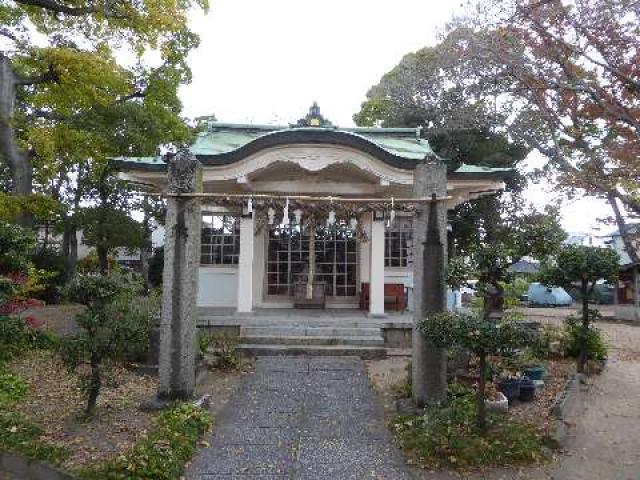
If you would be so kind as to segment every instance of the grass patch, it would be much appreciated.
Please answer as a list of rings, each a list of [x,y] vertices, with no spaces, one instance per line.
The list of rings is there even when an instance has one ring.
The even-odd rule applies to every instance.
[[[391,424],[399,444],[409,455],[416,465],[430,469],[445,468],[460,469],[480,467],[514,466],[542,462],[550,459],[551,449],[556,446],[550,438],[534,426],[513,420],[501,415],[488,415],[487,430],[483,433],[476,430],[474,422],[476,413],[475,398],[468,395],[451,396],[445,405],[431,408],[422,416],[397,416]]]
[[[178,404],[172,408],[158,415],[155,419],[156,429],[127,452],[101,465],[78,472],[80,479],[89,479],[116,480],[125,479],[148,480],[177,480],[182,475],[185,463],[190,460],[196,450],[197,444],[202,435],[210,429],[212,425],[211,415],[203,409],[187,404]]]
[[[70,452],[65,448],[49,444],[40,440],[42,429],[19,413],[9,411],[10,408],[25,397],[28,391],[28,385],[19,376],[7,371],[5,367],[0,364],[0,449],[17,453],[25,457],[50,463],[58,466],[68,457]]]
[[[38,426],[28,420],[23,416],[14,412],[0,412],[0,449],[17,453],[25,457],[49,463],[55,465],[59,465],[71,454],[67,448],[52,445],[42,441],[39,438],[42,432]]]
[[[214,333],[210,334],[201,334],[198,339],[200,351],[203,355],[209,354],[213,356],[213,367],[225,370],[237,370],[241,368],[245,362],[241,356],[237,353],[238,337],[226,333]]]
[[[25,397],[28,390],[28,385],[18,376],[8,371],[0,364],[0,410],[4,409],[13,405]]]

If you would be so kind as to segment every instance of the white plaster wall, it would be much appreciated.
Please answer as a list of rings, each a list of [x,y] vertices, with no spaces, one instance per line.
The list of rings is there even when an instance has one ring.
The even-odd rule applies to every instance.
[[[370,240],[366,242],[359,242],[360,254],[359,258],[360,266],[360,273],[359,282],[370,282],[370,264],[371,244]],[[360,221],[362,223],[362,227],[369,239],[371,236],[371,214],[369,213],[361,216]],[[360,290],[360,284],[357,289]]]
[[[266,237],[267,231],[265,227],[254,237],[254,258],[253,281],[253,306],[263,306],[265,278],[265,268],[266,264],[265,260],[266,250]]]
[[[199,267],[198,301],[197,302],[198,306],[237,307],[237,291],[238,277],[237,268],[233,267]]]

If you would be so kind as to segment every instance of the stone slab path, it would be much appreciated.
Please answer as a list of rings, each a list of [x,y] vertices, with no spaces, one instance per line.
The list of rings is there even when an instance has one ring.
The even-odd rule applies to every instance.
[[[279,480],[285,479],[306,480],[410,480],[402,457],[393,444],[383,421],[383,409],[374,393],[370,390],[368,378],[362,361],[354,357],[262,357],[257,360],[255,373],[249,376],[217,417],[215,431],[208,440],[209,446],[200,450],[187,471],[186,478],[193,480]]]

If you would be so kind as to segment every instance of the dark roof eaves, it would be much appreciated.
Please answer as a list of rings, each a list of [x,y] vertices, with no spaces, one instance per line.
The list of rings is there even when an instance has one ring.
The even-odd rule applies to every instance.
[[[121,171],[137,170],[138,171],[150,171],[165,172],[167,168],[167,165],[164,161],[152,164],[153,163],[143,163],[139,162],[120,159],[111,159],[111,161],[114,165],[119,167]]]

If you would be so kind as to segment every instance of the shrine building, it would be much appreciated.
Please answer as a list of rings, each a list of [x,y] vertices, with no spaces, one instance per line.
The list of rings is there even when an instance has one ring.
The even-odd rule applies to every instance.
[[[417,163],[426,160],[444,162],[432,150],[417,128],[339,128],[326,121],[315,103],[304,118],[289,126],[228,124],[211,122],[197,137],[190,149],[202,166],[201,236],[197,303],[199,307],[222,307],[244,313],[273,308],[317,307],[367,310],[370,316],[383,316],[389,310],[404,310],[413,285],[412,261],[413,215],[410,200],[413,196],[413,172]],[[445,201],[448,209],[470,200],[500,191],[510,170],[464,165],[447,172]],[[123,178],[154,192],[167,191],[167,164],[162,156],[115,159]],[[368,294],[384,291],[384,296]]]

